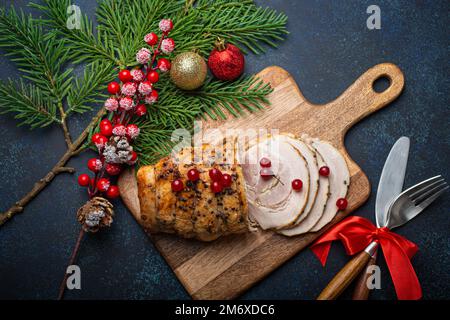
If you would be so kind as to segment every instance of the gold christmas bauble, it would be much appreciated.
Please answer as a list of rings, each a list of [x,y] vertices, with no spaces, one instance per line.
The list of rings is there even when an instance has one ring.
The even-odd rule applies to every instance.
[[[173,83],[178,87],[184,90],[193,90],[198,88],[203,85],[207,75],[207,67],[206,63],[202,57],[198,54],[194,52],[186,52],[178,55],[172,60],[172,64],[170,72],[170,76]]]

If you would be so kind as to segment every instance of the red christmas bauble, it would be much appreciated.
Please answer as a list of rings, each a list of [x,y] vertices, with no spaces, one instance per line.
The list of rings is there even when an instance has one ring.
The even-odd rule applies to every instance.
[[[228,43],[227,44],[222,40],[217,41],[215,48],[210,54],[208,61],[208,65],[211,71],[215,77],[221,80],[226,81],[231,81],[236,79],[243,73],[244,69],[245,61],[244,56],[240,50],[240,49],[233,45]]]

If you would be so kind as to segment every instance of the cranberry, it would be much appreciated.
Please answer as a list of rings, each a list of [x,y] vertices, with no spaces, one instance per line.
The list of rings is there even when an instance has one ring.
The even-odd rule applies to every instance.
[[[260,171],[260,176],[265,180],[271,179],[274,175],[272,170],[268,168],[262,168]]]
[[[319,170],[319,174],[322,176],[326,177],[329,176],[330,172],[330,170],[328,166],[322,166]]]
[[[344,210],[346,209],[348,205],[348,201],[344,198],[340,198],[336,201],[336,205],[339,209],[340,210]]]
[[[299,179],[294,179],[292,182],[292,187],[295,191],[299,191],[301,190],[303,186],[303,182]]]
[[[177,192],[182,191],[184,189],[184,185],[182,181],[179,179],[172,181],[171,185],[172,191]]]
[[[265,157],[261,158],[260,162],[260,166],[266,168],[271,167],[271,163],[270,159],[269,159]]]
[[[230,174],[229,174],[226,173],[222,175],[222,177],[221,182],[223,187],[226,188],[230,187],[232,183],[232,178]]]
[[[209,175],[212,181],[220,181],[222,178],[222,174],[220,170],[215,168],[209,170]]]
[[[198,180],[199,180],[200,176],[199,171],[197,169],[193,168],[194,169],[190,169],[187,173],[187,176],[190,181],[194,182]]]
[[[220,193],[223,189],[223,187],[221,183],[217,181],[213,181],[211,184],[211,188],[212,192],[216,193]]]

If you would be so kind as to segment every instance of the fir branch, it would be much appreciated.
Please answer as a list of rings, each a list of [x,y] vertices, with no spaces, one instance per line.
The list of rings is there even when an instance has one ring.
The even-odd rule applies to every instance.
[[[82,113],[92,110],[92,105],[97,104],[102,105],[107,95],[99,93],[97,89],[106,87],[108,82],[113,80],[116,75],[116,70],[112,69],[111,68],[110,64],[98,62],[94,62],[85,67],[82,79],[76,79],[68,93],[67,98],[67,103],[68,107],[66,111],[66,115],[73,113],[71,112]]]
[[[228,118],[222,110],[226,110],[232,115],[236,117],[244,113],[245,110],[252,112],[262,109],[265,105],[269,103],[266,96],[273,91],[270,85],[255,77],[242,77],[232,82],[224,82],[215,80],[209,81],[197,91],[193,92],[196,98],[199,102],[203,111],[216,121],[218,117],[224,119]]]
[[[24,72],[26,79],[30,80],[38,87],[49,95],[51,100],[60,101],[70,87],[71,77],[71,68],[63,72],[62,68],[68,58],[68,51],[63,40],[57,40],[54,33],[45,34],[42,28],[31,15],[27,16],[22,12],[17,13],[13,7],[7,12],[4,8],[0,8],[0,47],[6,52],[6,56],[10,57],[11,61],[15,62],[20,71]]]
[[[41,23],[53,28],[60,38],[66,40],[68,46],[71,50],[70,57],[74,63],[89,62],[102,59],[109,61],[115,65],[123,65],[123,63],[117,60],[115,56],[115,50],[113,44],[113,40],[106,33],[100,32],[94,35],[93,24],[85,14],[81,14],[80,29],[70,29],[67,27],[68,7],[73,4],[71,0],[41,0],[45,4],[30,3],[30,6],[39,9],[46,15],[47,19],[41,19]]]
[[[178,52],[196,49],[204,55],[208,55],[216,38],[220,37],[241,47],[244,51],[247,49],[256,54],[260,54],[265,52],[265,48],[263,44],[274,47],[277,47],[277,41],[283,40],[288,31],[286,30],[287,16],[272,9],[258,7],[251,1],[218,1],[204,0],[198,2],[195,10],[191,10],[185,15],[180,15],[174,20],[175,28],[172,34],[177,44],[177,48]]]
[[[152,124],[147,123],[138,124],[141,128],[141,133],[138,138],[133,147],[140,154],[139,160],[139,164],[142,165],[152,164],[170,153],[172,149],[176,142],[172,142],[171,137],[174,130],[168,129],[162,129]]]
[[[48,126],[53,123],[61,123],[61,120],[57,118],[57,105],[49,102],[40,88],[30,84],[26,85],[21,79],[17,85],[11,79],[6,83],[0,83],[0,114],[11,113],[15,113],[15,119],[19,120],[19,125],[28,125],[32,128]]]

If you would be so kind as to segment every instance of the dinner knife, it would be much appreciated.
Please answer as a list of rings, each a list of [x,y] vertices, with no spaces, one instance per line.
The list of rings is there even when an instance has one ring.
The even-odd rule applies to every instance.
[[[410,144],[409,138],[402,137],[396,141],[389,154],[384,165],[380,179],[377,192],[375,215],[377,227],[382,227],[386,226],[387,214],[389,206],[394,198],[401,193],[405,176]],[[374,265],[378,246],[378,242],[372,242],[364,251],[364,253],[359,255],[350,261],[344,268],[351,264],[354,272],[344,272],[341,270],[317,298],[320,300],[329,300],[337,298],[358,274],[365,265]],[[368,287],[366,286],[367,277],[364,279],[360,279],[359,287],[357,287],[355,293],[362,297],[368,296],[368,292],[360,286]],[[365,272],[361,277],[368,275]],[[358,264],[358,268],[354,267]]]
[[[390,205],[397,195],[402,192],[409,154],[410,140],[406,137],[401,137],[396,142],[392,148],[385,162],[380,178],[377,191],[375,207],[375,214],[377,227],[387,226],[387,213]],[[377,249],[367,264],[356,283],[352,298],[354,300],[365,300],[369,297],[370,290],[367,285],[367,281],[370,275],[370,270],[369,269],[376,265]]]

